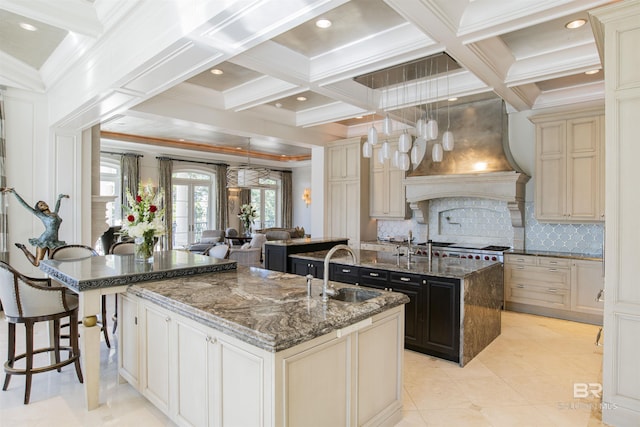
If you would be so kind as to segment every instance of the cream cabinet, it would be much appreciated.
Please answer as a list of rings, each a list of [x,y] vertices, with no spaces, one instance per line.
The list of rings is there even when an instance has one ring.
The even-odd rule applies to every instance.
[[[404,306],[396,307],[346,327],[275,353],[257,347],[129,293],[123,299],[119,313],[136,313],[139,319],[119,324],[119,337],[127,337],[119,347],[120,355],[139,355],[119,364],[119,374],[179,426],[232,426],[333,425],[356,426],[395,425],[402,417],[402,364],[404,337]],[[135,360],[140,372],[140,381],[128,373],[134,371]]]
[[[604,220],[604,148],[604,118],[602,109],[577,111],[567,114],[560,114],[535,116],[531,119],[536,125],[535,215],[539,222],[587,222]]]
[[[345,237],[349,239],[349,245],[358,249],[361,240],[371,240],[376,238],[377,231],[375,221],[369,217],[369,160],[360,156],[360,137],[331,143],[328,149],[326,168],[327,173],[326,210],[326,235],[330,237]]]
[[[572,264],[571,289],[571,309],[580,312],[597,314],[603,316],[603,303],[599,297],[604,287],[604,274],[602,261],[582,260],[574,260]]]
[[[373,153],[370,163],[370,216],[374,218],[391,219],[406,219],[410,217],[410,212],[406,201],[405,188],[403,181],[405,177],[405,172],[392,166],[390,160],[385,160],[382,164],[378,160],[378,154],[381,149],[381,144],[377,144],[373,149]],[[396,148],[397,144],[393,143],[391,146],[392,153]]]
[[[602,272],[602,261],[567,258],[510,254],[505,254],[504,270],[505,304],[507,309],[577,321],[581,321],[598,324],[602,324],[603,307],[602,302],[596,301],[599,291],[603,289],[604,283]]]
[[[118,329],[118,356],[119,375],[137,389],[139,386],[139,352],[138,341],[139,337],[138,330],[138,304],[125,294],[117,294],[118,302],[118,322],[120,326]]]

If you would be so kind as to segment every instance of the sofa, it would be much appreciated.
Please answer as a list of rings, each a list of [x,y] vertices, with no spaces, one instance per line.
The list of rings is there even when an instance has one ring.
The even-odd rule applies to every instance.
[[[283,238],[269,238],[269,236],[274,236],[278,234],[269,232],[273,232],[280,231],[288,232],[291,239],[297,238],[301,238],[305,237],[305,231],[303,227],[288,228],[278,227],[270,227],[272,228],[267,228],[259,230],[256,230],[256,233],[264,234],[267,235],[267,240],[287,240]]]

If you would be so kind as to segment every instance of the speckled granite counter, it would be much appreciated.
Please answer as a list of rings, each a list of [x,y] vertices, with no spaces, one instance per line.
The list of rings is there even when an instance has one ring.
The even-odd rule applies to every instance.
[[[323,237],[319,238],[300,238],[288,240],[280,240],[270,241],[266,242],[267,245],[282,246],[297,246],[314,244],[329,243],[341,243],[347,240],[346,238]]]
[[[236,270],[185,277],[176,277],[171,280],[141,283],[130,287],[129,292],[260,348],[274,352],[282,350],[350,325],[407,302],[408,298],[402,294],[393,292],[379,292],[381,296],[359,303],[350,303],[332,300],[323,305],[320,297],[323,281],[313,280],[312,298],[307,298],[305,278],[296,275],[242,266],[238,266]],[[337,288],[350,287],[341,283],[331,282]]]
[[[602,261],[602,254],[588,254],[582,253],[564,252],[550,251],[528,250],[517,250],[513,249],[515,250],[506,251],[505,254],[525,255],[532,256],[540,256],[561,258],[578,259],[589,260]]]
[[[69,261],[44,260],[39,264],[40,269],[51,277],[63,283],[72,289],[79,292],[93,289],[125,285],[131,283],[212,272],[224,271],[236,268],[236,261],[222,260],[207,256],[199,255],[184,251],[173,250],[173,251],[154,252],[154,263],[143,263],[134,261],[133,255],[111,255],[91,257],[79,260]]]
[[[354,250],[358,256],[359,261],[358,265],[369,268],[377,268],[386,270],[442,277],[455,278],[462,279],[470,274],[478,272],[498,263],[494,261],[475,260],[458,258],[443,258],[433,257],[431,263],[429,263],[427,257],[417,256],[412,257],[412,262],[408,267],[406,256],[397,257],[390,253],[382,251],[362,250]],[[319,261],[323,261],[325,256],[328,251],[318,251],[314,252],[293,254],[289,257]],[[331,262],[348,265],[353,265],[350,255],[341,255],[339,254],[331,258]]]

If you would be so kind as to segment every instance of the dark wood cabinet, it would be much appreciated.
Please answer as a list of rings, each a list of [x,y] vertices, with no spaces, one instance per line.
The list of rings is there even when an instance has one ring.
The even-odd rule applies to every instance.
[[[390,272],[389,288],[393,291],[402,293],[409,297],[409,303],[405,304],[405,348],[421,351],[421,344],[423,341],[423,327],[421,302],[424,291],[422,283],[427,281],[422,276],[395,272]]]
[[[336,263],[330,263],[330,280],[344,283],[353,284],[355,285],[360,284],[360,270],[358,266],[338,264]]]
[[[314,278],[323,279],[324,277],[324,263],[320,261],[309,260],[300,258],[292,258],[290,263],[291,267],[291,273],[304,276],[311,274]]]
[[[275,244],[266,242],[264,248],[264,267],[270,270],[293,273],[292,260],[289,255],[294,254],[328,250],[334,246],[340,244],[347,244],[348,239],[339,239],[314,241],[311,238],[308,242],[304,241],[295,241],[290,244]]]
[[[458,362],[460,345],[460,279],[454,279],[428,277],[424,288],[422,301],[423,331],[423,340],[421,344],[428,354]]]

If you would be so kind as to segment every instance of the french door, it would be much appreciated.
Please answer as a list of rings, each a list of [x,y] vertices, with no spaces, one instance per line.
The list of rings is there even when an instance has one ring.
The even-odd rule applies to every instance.
[[[203,230],[214,228],[215,218],[213,218],[212,196],[213,192],[213,180],[211,175],[191,172],[178,172],[173,174],[173,204],[173,223],[172,227],[174,247],[184,246],[199,240]]]
[[[278,226],[280,223],[278,212],[280,211],[278,208],[278,188],[251,188],[251,203],[259,214],[254,223],[253,227],[259,229],[274,227]]]

